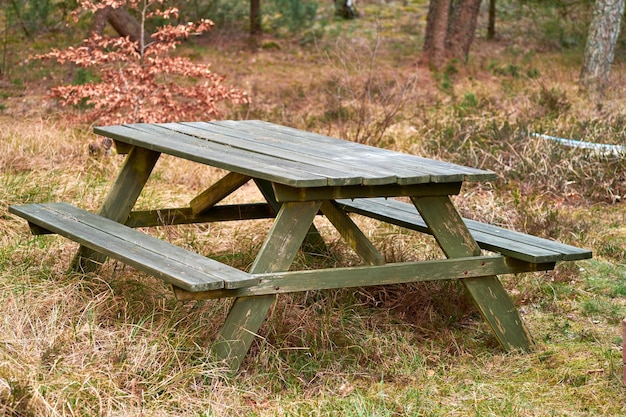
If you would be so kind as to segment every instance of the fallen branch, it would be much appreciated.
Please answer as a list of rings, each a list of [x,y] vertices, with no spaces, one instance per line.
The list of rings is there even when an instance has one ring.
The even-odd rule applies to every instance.
[[[593,151],[602,156],[615,156],[620,157],[626,155],[626,146],[618,145],[596,143],[556,137],[543,134],[531,133],[531,136],[549,140],[562,144],[562,145],[579,149],[588,149]]]

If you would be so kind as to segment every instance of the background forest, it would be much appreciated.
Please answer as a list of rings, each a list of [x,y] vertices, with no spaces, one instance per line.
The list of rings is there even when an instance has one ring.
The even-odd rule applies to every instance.
[[[626,34],[619,33],[607,86],[601,93],[581,87],[580,76],[595,2],[574,0],[482,2],[468,55],[432,63],[424,53],[429,8],[437,1],[361,1],[355,4],[358,18],[344,19],[331,1],[266,0],[260,3],[260,33],[251,34],[250,5],[248,1],[196,0],[151,4],[150,12],[178,7],[178,13],[142,14],[143,2],[124,10],[149,33],[163,33],[155,44],[178,71],[155,72],[150,85],[112,99],[111,69],[131,66],[125,57],[149,58],[148,45],[138,51],[119,40],[119,29],[106,22],[98,29],[95,12],[75,12],[79,4],[65,0],[2,0],[0,24],[0,414],[14,416],[276,416],[616,416],[626,414],[625,389],[622,383],[622,320],[626,314],[626,155],[566,147],[548,136],[626,147]],[[155,111],[142,114],[138,103],[163,108],[161,90],[176,88],[177,118],[261,119],[373,145],[495,171],[500,178],[492,183],[466,185],[455,201],[464,216],[594,250],[594,259],[559,265],[555,271],[501,277],[535,339],[535,349],[527,354],[504,354],[456,283],[431,283],[314,292],[280,296],[239,374],[232,378],[209,354],[209,348],[229,307],[229,300],[179,303],[161,282],[110,261],[98,275],[77,275],[66,272],[76,245],[56,236],[31,236],[24,221],[7,213],[10,204],[63,200],[95,212],[124,160],[91,133],[92,125],[131,117],[142,121]],[[158,237],[245,269],[250,264],[268,229],[266,221],[153,229]],[[184,205],[222,173],[163,157],[138,204],[143,207]],[[429,258],[437,249],[432,241],[413,233],[355,217],[390,261]],[[300,255],[298,265],[342,266],[359,261],[325,222],[319,222],[330,251],[322,259]],[[93,51],[117,52],[120,45],[128,52],[111,66]],[[211,18],[214,27],[196,26],[185,35],[179,25]],[[113,43],[84,44],[82,40],[96,31]],[[71,95],[106,82],[108,87],[91,96]],[[229,197],[239,202],[257,198],[253,189]],[[490,5],[494,3],[495,26],[490,25]],[[68,49],[79,54],[58,62]]]

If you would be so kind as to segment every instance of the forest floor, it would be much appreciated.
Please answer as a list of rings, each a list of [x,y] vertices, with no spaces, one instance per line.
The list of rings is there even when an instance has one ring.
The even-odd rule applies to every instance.
[[[230,304],[227,300],[181,303],[157,280],[110,261],[98,275],[76,275],[65,271],[76,245],[56,236],[31,237],[24,221],[7,213],[8,204],[63,200],[96,211],[123,160],[120,156],[89,155],[88,144],[96,140],[89,125],[70,123],[72,112],[46,99],[47,87],[73,79],[75,70],[28,63],[15,67],[3,81],[0,145],[0,414],[19,416],[130,415],[259,416],[616,416],[626,414],[625,389],[622,383],[622,321],[626,313],[626,159],[568,148],[534,135],[539,134],[626,146],[626,66],[618,59],[613,66],[610,89],[601,101],[589,97],[577,87],[583,45],[571,45],[569,31],[549,32],[551,17],[524,12],[503,20],[497,41],[485,41],[483,21],[467,64],[453,63],[436,73],[418,61],[426,16],[424,3],[364,3],[361,18],[354,21],[326,20],[314,30],[297,36],[267,35],[253,42],[245,34],[219,31],[184,44],[176,53],[210,64],[232,85],[248,91],[253,102],[244,107],[224,107],[224,118],[261,119],[370,144],[495,171],[500,178],[492,183],[466,185],[455,201],[464,216],[594,250],[594,259],[558,265],[555,271],[502,277],[536,342],[532,353],[504,353],[458,285],[432,283],[313,292],[281,296],[273,308],[239,374],[232,378],[208,353]],[[270,225],[264,220],[218,225],[157,228],[152,234],[245,269],[252,261]],[[222,173],[163,157],[138,204],[143,207],[185,204]],[[420,235],[356,217],[389,261],[437,257],[438,247]],[[359,261],[326,222],[319,223],[330,250],[323,260],[300,255],[296,266],[345,265]],[[246,187],[232,202],[259,198],[254,187]],[[35,51],[51,45],[38,43],[24,49]]]

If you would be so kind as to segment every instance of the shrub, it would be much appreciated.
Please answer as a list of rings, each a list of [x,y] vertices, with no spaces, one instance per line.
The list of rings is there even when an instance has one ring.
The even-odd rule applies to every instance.
[[[143,38],[133,42],[127,37],[114,38],[93,34],[79,47],[70,47],[64,50],[54,49],[49,53],[36,56],[37,59],[53,59],[60,63],[71,63],[85,70],[94,70],[98,75],[80,84],[56,86],[52,89],[50,96],[59,100],[62,106],[85,106],[82,121],[105,123],[138,122],[163,122],[182,119],[203,118],[214,118],[220,114],[216,103],[227,101],[237,104],[249,103],[248,95],[239,89],[229,88],[223,84],[224,76],[211,72],[210,65],[196,64],[187,58],[170,56],[170,52],[176,48],[182,40],[209,30],[213,24],[210,20],[203,20],[197,23],[177,24],[164,24],[158,27],[149,40]],[[128,0],[126,6],[137,10],[141,17],[141,26],[145,27],[148,19],[160,19],[165,21],[178,18],[177,8],[161,9],[163,0],[140,3],[135,0]],[[96,4],[86,0],[81,5],[84,10],[96,11],[106,6],[121,7],[124,3],[111,0]]]

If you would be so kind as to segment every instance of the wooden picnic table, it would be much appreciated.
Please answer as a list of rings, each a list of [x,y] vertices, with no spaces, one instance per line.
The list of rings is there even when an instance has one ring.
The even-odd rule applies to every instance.
[[[493,181],[497,176],[492,172],[368,146],[261,121],[220,121],[206,122],[119,125],[94,128],[96,133],[114,139],[118,153],[128,155],[97,216],[65,203],[13,206],[10,211],[27,219],[36,233],[58,233],[82,244],[72,264],[76,270],[95,271],[108,255],[172,283],[177,298],[182,300],[234,297],[234,302],[214,346],[214,351],[234,369],[239,367],[277,294],[288,292],[445,279],[460,279],[500,343],[506,350],[529,349],[532,342],[516,308],[496,275],[552,269],[557,261],[583,259],[592,256],[589,251],[461,218],[450,197],[459,193],[464,181]],[[160,225],[260,218],[276,218],[249,272],[242,271],[159,240],[132,228]],[[229,171],[226,175],[189,202],[189,207],[133,211],[133,207],[161,154],[166,154]],[[433,235],[443,251],[442,259],[388,264],[348,214],[357,213]],[[365,263],[361,266],[303,271],[289,271],[292,261],[305,241],[320,238],[312,220],[318,215],[325,215]],[[230,205],[218,203],[249,181],[255,181],[266,202]],[[392,197],[407,197],[412,203],[398,202]]]

